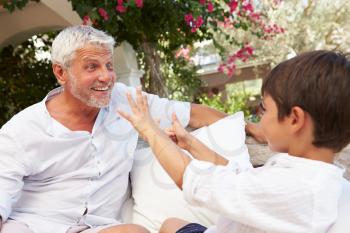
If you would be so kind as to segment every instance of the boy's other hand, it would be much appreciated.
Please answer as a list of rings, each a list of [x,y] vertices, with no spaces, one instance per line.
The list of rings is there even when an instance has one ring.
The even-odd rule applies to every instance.
[[[172,127],[165,129],[165,133],[181,148],[187,150],[191,149],[190,148],[191,142],[193,136],[185,130],[185,129],[181,124],[178,119],[175,113],[173,113],[172,116]]]

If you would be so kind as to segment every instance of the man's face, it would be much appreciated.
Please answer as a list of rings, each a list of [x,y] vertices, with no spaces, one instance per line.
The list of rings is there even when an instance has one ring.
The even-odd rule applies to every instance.
[[[113,57],[109,50],[98,46],[89,45],[81,49],[77,50],[68,70],[68,77],[65,89],[70,92],[72,96],[89,106],[98,108],[107,107],[110,101],[112,89],[116,80],[116,76],[113,67]]]
[[[278,109],[276,104],[274,100],[268,95],[264,95],[262,106],[262,115],[260,123],[263,132],[266,138],[268,143],[271,150],[278,152],[288,152],[288,143],[290,137],[288,133],[289,132],[288,127],[287,121],[285,119],[279,120],[278,117]]]

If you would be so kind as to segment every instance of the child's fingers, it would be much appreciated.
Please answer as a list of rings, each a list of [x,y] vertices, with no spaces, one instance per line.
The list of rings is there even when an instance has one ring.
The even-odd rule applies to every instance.
[[[147,95],[143,95],[142,97],[143,99],[142,108],[143,106],[143,111],[149,112],[148,111],[148,102]]]
[[[178,142],[177,137],[175,136],[169,136],[170,139],[177,144]]]
[[[169,136],[175,136],[176,135],[174,131],[170,128],[166,128],[165,130],[164,128],[164,132]]]
[[[139,110],[138,109],[137,106],[134,100],[129,92],[125,95],[127,95],[127,97],[129,105],[131,108],[134,114],[135,113]]]
[[[138,86],[136,89],[136,103],[138,107],[139,107],[143,106],[143,102],[142,91],[141,86]]]
[[[179,122],[177,116],[175,112],[172,113],[172,118],[173,122]]]
[[[175,112],[173,112],[172,117],[173,125],[177,124],[182,127],[181,123],[179,121]]]

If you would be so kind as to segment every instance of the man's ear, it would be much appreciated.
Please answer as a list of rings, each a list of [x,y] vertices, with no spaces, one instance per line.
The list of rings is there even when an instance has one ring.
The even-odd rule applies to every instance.
[[[292,107],[291,112],[288,118],[289,118],[291,126],[293,131],[296,132],[300,131],[305,126],[307,119],[307,113],[301,108],[297,106],[293,106],[295,107]]]
[[[53,72],[57,80],[60,85],[64,85],[67,81],[68,75],[67,76],[67,71],[64,69],[62,65],[58,64],[53,64],[52,67]]]

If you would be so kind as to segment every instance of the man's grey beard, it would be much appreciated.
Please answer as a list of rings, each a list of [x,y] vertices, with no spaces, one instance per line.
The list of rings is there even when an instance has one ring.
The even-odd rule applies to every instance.
[[[109,90],[108,101],[104,101],[104,102],[98,100],[98,99],[88,95],[86,96],[82,95],[78,90],[76,83],[76,79],[69,71],[69,78],[70,80],[69,87],[72,95],[79,100],[84,103],[88,106],[96,108],[103,108],[108,106],[110,102],[111,98],[112,88],[114,84],[114,80],[112,79],[108,86],[111,86],[111,89]]]

